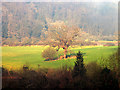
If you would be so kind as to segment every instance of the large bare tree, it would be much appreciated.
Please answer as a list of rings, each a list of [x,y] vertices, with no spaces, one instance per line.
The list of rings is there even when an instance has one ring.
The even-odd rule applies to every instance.
[[[49,45],[53,45],[51,46],[56,47],[57,45],[57,51],[61,48],[65,49],[64,50],[64,58],[66,58],[67,50],[68,52],[68,47],[75,41],[78,36],[80,36],[80,33],[79,32],[81,29],[77,27],[73,26],[68,26],[64,24],[66,23],[62,22],[59,21],[54,23],[49,24],[48,29],[48,31],[46,31],[47,40],[49,43]]]

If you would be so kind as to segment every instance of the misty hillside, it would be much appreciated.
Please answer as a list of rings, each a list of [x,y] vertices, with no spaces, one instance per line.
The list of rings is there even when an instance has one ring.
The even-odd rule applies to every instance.
[[[2,32],[3,44],[7,44],[9,45],[14,39],[15,44],[17,44],[21,42],[30,42],[35,43],[40,42],[42,34],[45,38],[45,32],[48,28],[48,25],[51,23],[58,21],[64,21],[69,27],[69,25],[73,25],[77,26],[90,35],[96,37],[95,39],[94,37],[95,41],[97,37],[108,37],[106,38],[100,38],[101,41],[101,39],[105,40],[109,40],[108,36],[111,38],[117,31],[117,4],[111,3],[37,3],[29,3],[25,2],[27,3],[3,3],[2,6]]]

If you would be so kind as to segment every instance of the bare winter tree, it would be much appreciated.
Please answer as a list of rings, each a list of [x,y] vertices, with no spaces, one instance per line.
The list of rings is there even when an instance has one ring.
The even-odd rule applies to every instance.
[[[75,41],[78,36],[80,36],[80,33],[79,32],[81,29],[77,27],[73,26],[68,26],[64,24],[66,23],[62,22],[54,22],[56,23],[51,23],[48,28],[48,31],[46,32],[47,40],[51,46],[56,47],[57,45],[57,51],[61,48],[65,49],[64,50],[64,58],[66,58],[67,50],[68,52],[68,47]]]

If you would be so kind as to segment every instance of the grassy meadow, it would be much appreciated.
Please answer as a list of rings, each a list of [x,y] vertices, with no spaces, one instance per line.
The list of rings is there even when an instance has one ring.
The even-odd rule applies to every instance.
[[[69,67],[73,67],[74,65],[74,63],[76,59],[71,59],[71,58],[64,60],[65,59],[59,60],[49,61],[45,61],[45,60],[41,55],[42,51],[47,47],[49,46],[3,46],[2,49],[2,63],[3,67],[7,68],[9,70],[17,70],[21,68],[22,68],[23,65],[27,65],[31,67],[30,68],[34,69],[41,68],[59,68],[66,65]],[[69,47],[70,51],[71,49],[71,53],[78,53],[76,52],[81,51],[83,53],[84,63],[87,64],[90,62],[95,61],[98,63],[102,62],[101,61],[101,58],[107,58],[111,55],[117,50],[117,46],[111,46],[107,47],[103,46],[85,46],[79,47],[81,46],[76,46],[74,47]],[[63,53],[63,49],[60,49],[59,54],[58,52],[59,56]],[[70,53],[70,52],[68,52],[68,56]],[[40,66],[37,65],[39,64]]]

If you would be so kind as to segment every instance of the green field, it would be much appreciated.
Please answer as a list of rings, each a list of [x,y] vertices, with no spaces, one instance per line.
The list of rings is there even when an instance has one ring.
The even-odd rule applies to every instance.
[[[68,67],[70,66],[74,66],[74,63],[76,59],[71,59],[63,60],[65,59],[53,61],[45,61],[45,60],[43,57],[42,59],[41,52],[47,47],[49,46],[19,46],[13,47],[5,46],[3,47],[2,48],[2,65],[6,68],[10,70],[13,69],[18,69],[22,68],[23,65],[26,64],[30,66],[31,68],[36,69],[38,68],[38,64],[40,64],[40,68],[57,68],[67,65]],[[84,46],[82,47],[77,47],[71,48],[70,46],[70,48],[72,52],[76,53],[80,50],[83,54],[84,59],[84,63],[86,64],[92,61],[97,61],[95,62],[100,63],[100,59],[101,57],[106,58],[116,51],[117,50],[117,46],[112,46],[108,47],[98,46],[94,47],[90,46]],[[62,49],[58,52],[61,53],[62,53],[63,50]]]

